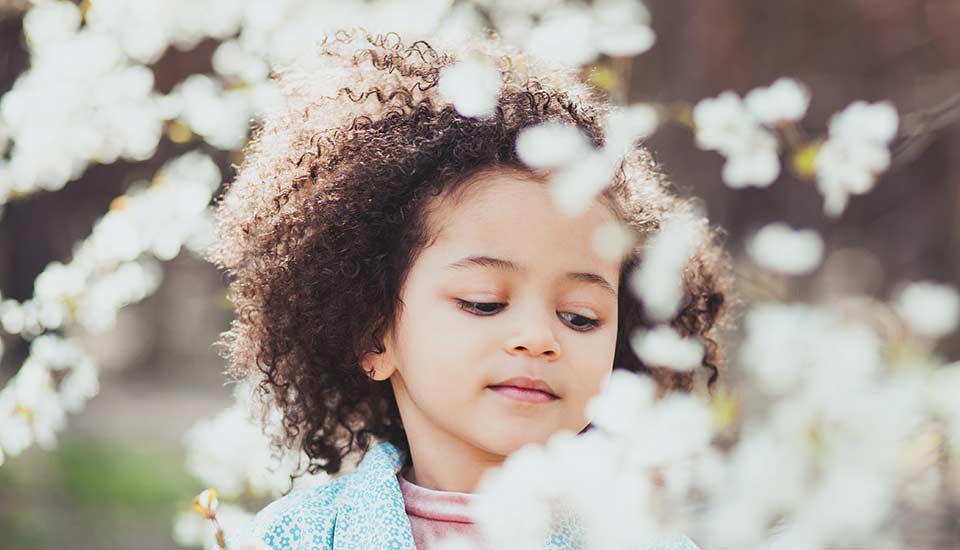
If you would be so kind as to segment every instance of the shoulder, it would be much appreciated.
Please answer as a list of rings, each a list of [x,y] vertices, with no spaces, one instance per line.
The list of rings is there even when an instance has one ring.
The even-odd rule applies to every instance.
[[[255,541],[265,543],[270,550],[294,550],[310,548],[330,548],[332,544],[332,536],[337,508],[337,499],[350,473],[318,486],[294,491],[269,503],[256,514],[239,540],[246,543]]]

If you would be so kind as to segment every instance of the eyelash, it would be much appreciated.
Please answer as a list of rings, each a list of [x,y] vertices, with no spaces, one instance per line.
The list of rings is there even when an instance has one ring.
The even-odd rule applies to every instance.
[[[467,306],[479,306],[492,305],[503,306],[506,304],[497,303],[473,302],[457,299],[458,307],[474,315],[481,316],[491,316],[496,314],[496,312],[475,313]],[[586,328],[574,328],[573,330],[580,332],[588,332],[593,330],[600,326],[600,321],[595,319],[576,314],[571,314],[588,321]]]

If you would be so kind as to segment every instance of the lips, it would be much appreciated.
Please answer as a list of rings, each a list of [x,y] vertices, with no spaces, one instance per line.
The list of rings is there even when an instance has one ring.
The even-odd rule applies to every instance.
[[[543,380],[526,377],[515,377],[490,385],[489,388],[516,388],[521,390],[534,391],[540,392],[554,398],[558,398],[558,396],[552,387]]]

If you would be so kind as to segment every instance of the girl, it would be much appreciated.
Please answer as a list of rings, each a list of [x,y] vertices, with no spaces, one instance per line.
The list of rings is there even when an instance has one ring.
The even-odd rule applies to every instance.
[[[598,148],[604,141],[602,121],[609,105],[571,71],[545,67],[490,38],[477,45],[436,49],[422,41],[407,45],[395,37],[342,31],[320,43],[319,51],[276,74],[286,102],[256,130],[237,176],[217,204],[219,239],[212,258],[230,273],[238,317],[223,338],[231,373],[241,378],[255,367],[263,373],[259,388],[283,412],[283,443],[311,457],[309,472],[334,474],[331,481],[317,488],[296,490],[258,512],[250,534],[273,549],[419,549],[452,532],[482,540],[467,511],[480,477],[526,443],[542,443],[559,430],[583,431],[588,425],[584,409],[614,367],[651,375],[663,390],[691,391],[695,375],[643,364],[629,348],[632,330],[653,325],[627,287],[628,276],[639,260],[639,247],[614,260],[597,254],[591,242],[597,228],[620,221],[642,237],[656,230],[663,217],[682,205],[653,170],[650,155],[638,147],[626,154],[612,183],[581,217],[564,216],[552,203],[546,172],[530,170],[518,158],[514,142],[521,129],[550,120],[577,125]],[[710,345],[702,364],[711,384],[716,377],[717,350],[710,335],[724,305],[719,247],[705,242],[689,261],[684,277],[686,300],[671,324],[684,334],[698,336]],[[498,62],[502,83],[494,117],[464,117],[438,95],[440,69],[477,51]],[[574,527],[562,524],[550,537],[550,548],[571,547]],[[341,472],[347,454],[363,456],[350,473]],[[684,537],[662,548],[696,548]]]

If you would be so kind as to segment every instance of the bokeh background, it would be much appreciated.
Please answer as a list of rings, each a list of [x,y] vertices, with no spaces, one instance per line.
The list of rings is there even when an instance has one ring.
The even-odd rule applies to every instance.
[[[666,126],[647,143],[684,194],[700,197],[712,221],[726,230],[730,251],[741,258],[743,238],[767,222],[783,219],[795,227],[817,228],[829,244],[824,265],[815,275],[795,279],[789,287],[738,261],[738,287],[744,295],[827,299],[853,290],[887,298],[900,280],[920,278],[957,283],[960,276],[960,2],[949,0],[725,1],[647,0],[658,42],[651,50],[628,61],[600,58],[596,65],[613,68],[627,78],[620,101],[693,102],[729,89],[742,93],[787,75],[809,84],[814,96],[804,126],[811,134],[825,133],[828,117],[855,99],[893,101],[911,135],[897,143],[893,166],[870,194],[855,197],[840,220],[826,219],[816,188],[784,175],[771,188],[731,190],[720,179],[722,156],[695,148],[689,128]],[[203,486],[184,469],[183,434],[192,424],[225,408],[233,400],[213,344],[232,316],[224,296],[224,278],[214,267],[186,251],[165,264],[163,281],[155,294],[120,311],[115,331],[82,339],[84,347],[101,366],[100,391],[80,414],[71,416],[54,452],[33,447],[0,466],[0,549],[177,548],[171,534],[175,514],[184,510]],[[135,181],[149,179],[165,161],[189,149],[201,149],[216,161],[228,181],[239,155],[166,132],[151,160],[90,166],[82,176],[57,192],[40,192],[10,201],[0,219],[0,289],[4,297],[24,301],[32,296],[34,279],[51,260],[68,261],[74,244],[89,234],[92,223]],[[8,90],[31,63],[21,24],[30,2],[0,1],[0,96]],[[184,51],[171,46],[151,67],[158,92],[166,93],[189,74],[214,72],[211,59],[220,41],[208,39]],[[5,336],[0,386],[14,374],[28,352],[25,341]],[[948,357],[960,357],[960,340],[945,340],[940,351]]]

